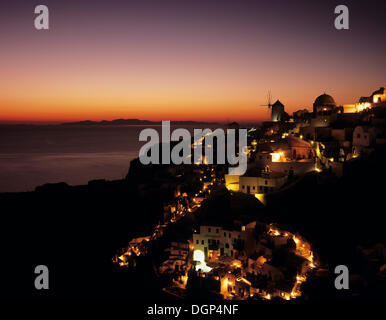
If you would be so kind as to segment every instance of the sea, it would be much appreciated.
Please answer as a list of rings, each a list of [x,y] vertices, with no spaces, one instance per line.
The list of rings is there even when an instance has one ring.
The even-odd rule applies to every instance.
[[[94,179],[104,179],[109,180],[124,179],[129,169],[130,161],[137,157],[140,149],[146,142],[140,142],[138,138],[141,130],[151,127],[161,133],[161,125],[27,125],[0,125],[0,192],[16,192],[33,191],[37,186],[49,183],[65,182],[71,185],[83,185]],[[192,133],[194,128],[204,128],[208,126],[201,125],[183,126]],[[172,130],[176,128],[172,126]]]

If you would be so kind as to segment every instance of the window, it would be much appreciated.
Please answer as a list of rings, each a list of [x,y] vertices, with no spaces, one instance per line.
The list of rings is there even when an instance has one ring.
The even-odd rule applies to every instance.
[[[208,228],[208,233],[212,232],[211,231],[211,228]]]
[[[224,237],[226,237],[226,232],[224,232]]]
[[[229,238],[231,238],[231,233],[229,233]]]
[[[259,190],[262,191],[262,186],[259,186]]]
[[[242,185],[242,189],[245,189],[245,185]]]
[[[199,240],[197,238],[196,243],[197,244],[199,244]]]
[[[219,229],[216,229],[216,233],[219,233]]]
[[[360,137],[360,133],[358,133],[357,136],[358,140]]]
[[[269,184],[268,183],[267,179],[266,181],[265,179],[265,185]]]
[[[201,244],[204,245],[204,240],[201,240]]]
[[[255,190],[255,186],[253,186],[253,190]]]
[[[229,249],[229,244],[227,242],[225,245],[225,248]]]

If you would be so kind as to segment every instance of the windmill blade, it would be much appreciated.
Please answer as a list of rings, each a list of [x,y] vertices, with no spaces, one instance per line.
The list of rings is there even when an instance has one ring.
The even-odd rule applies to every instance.
[[[267,104],[268,108],[267,113],[269,117],[270,111],[271,106],[272,108],[272,98],[271,91],[269,88],[267,95]]]
[[[271,90],[269,90],[267,96],[267,103],[269,109],[272,105],[272,99]]]
[[[268,107],[267,110],[268,116],[270,112],[270,108],[272,107],[272,99],[271,90],[268,90],[267,97],[267,104],[263,105],[259,105],[261,106]]]

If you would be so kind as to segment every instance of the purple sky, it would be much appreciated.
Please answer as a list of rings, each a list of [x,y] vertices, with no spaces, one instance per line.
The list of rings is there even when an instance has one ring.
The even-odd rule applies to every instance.
[[[130,117],[164,120],[190,119],[215,120],[260,120],[267,117],[267,111],[258,105],[265,103],[267,90],[271,89],[274,99],[280,99],[290,113],[300,108],[311,107],[315,97],[324,92],[331,94],[338,104],[354,103],[359,98],[385,85],[386,55],[386,5],[384,1],[228,1],[26,1],[1,1],[0,7],[1,49],[0,121],[57,121]],[[38,31],[33,28],[34,6],[45,3],[50,8],[50,31]],[[350,30],[339,31],[334,28],[334,7],[339,4],[346,4],[350,11]]]

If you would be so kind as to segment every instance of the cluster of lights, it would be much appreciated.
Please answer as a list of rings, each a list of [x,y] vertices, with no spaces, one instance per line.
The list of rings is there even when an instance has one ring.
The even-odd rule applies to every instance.
[[[189,207],[190,206],[186,207],[180,203],[180,208],[177,209],[174,207],[171,208],[171,212],[175,214],[163,225],[158,224],[155,228],[151,238],[146,238],[145,241],[156,240],[163,234],[163,229],[166,228],[169,223],[175,223],[177,220],[177,216],[183,217],[188,213],[194,212],[194,209],[199,208],[201,200],[197,198],[206,191],[210,194],[210,186],[213,186],[216,180],[214,170],[212,166],[210,176],[212,179],[208,184],[204,184],[202,189],[198,192],[192,200],[193,204]],[[140,256],[142,253],[138,246],[129,246],[125,250],[123,254],[113,257],[112,261],[122,267],[126,267],[129,266],[129,260],[134,258],[136,256]],[[188,197],[187,193],[181,193],[179,190],[176,194],[176,198],[182,197],[186,198]],[[143,252],[146,252],[146,247],[144,248]],[[207,178],[206,174],[203,178]],[[199,179],[202,181],[202,178]]]
[[[370,108],[371,108],[371,104],[367,102],[365,103],[358,103],[356,106],[357,112],[362,112],[360,111],[366,110]]]
[[[296,245],[296,254],[308,260],[309,262],[308,267],[309,269],[302,274],[298,274],[296,277],[296,282],[290,293],[282,292],[280,296],[286,300],[295,299],[301,295],[300,288],[301,284],[306,281],[306,273],[317,267],[314,261],[314,255],[310,248],[312,247],[305,241],[299,237],[285,231],[280,231],[279,229],[275,228],[271,225],[267,233],[271,236],[276,237],[281,236],[287,238],[292,238]],[[263,298],[268,300],[271,299],[270,293],[262,296]]]

